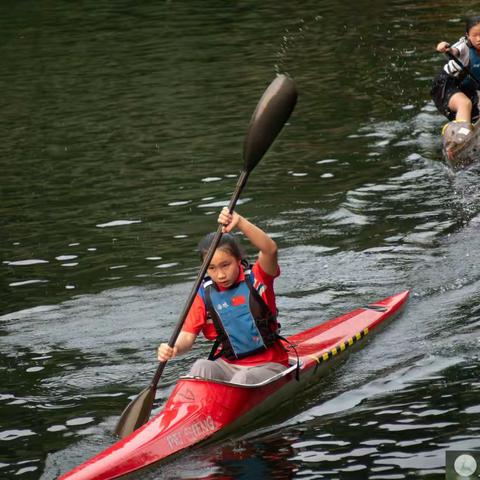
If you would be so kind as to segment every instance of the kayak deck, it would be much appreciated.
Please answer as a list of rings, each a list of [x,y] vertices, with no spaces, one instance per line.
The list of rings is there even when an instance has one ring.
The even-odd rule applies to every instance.
[[[196,444],[223,436],[256,418],[269,414],[279,405],[292,399],[293,395],[314,383],[351,351],[365,342],[371,332],[400,312],[410,292],[406,291],[376,303],[363,307],[292,336],[287,340],[296,346],[300,364],[300,377],[296,380],[296,357],[291,358],[292,365],[284,371],[265,381],[254,385],[244,385],[221,381],[214,381],[188,376],[180,378],[163,409],[146,424],[91,459],[60,478],[62,480],[105,480],[117,478],[155,463]]]

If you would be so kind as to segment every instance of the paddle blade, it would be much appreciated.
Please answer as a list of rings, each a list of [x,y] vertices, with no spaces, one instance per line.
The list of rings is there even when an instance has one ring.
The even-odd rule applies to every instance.
[[[123,412],[119,420],[115,429],[115,434],[122,438],[126,437],[149,420],[155,396],[155,389],[151,385],[145,389],[134,399],[130,403]]]
[[[290,78],[283,74],[277,76],[265,91],[260,100],[252,116],[247,132],[244,145],[244,170],[250,173],[258,163],[270,146],[290,116],[295,106],[297,98],[297,90],[294,81]]]

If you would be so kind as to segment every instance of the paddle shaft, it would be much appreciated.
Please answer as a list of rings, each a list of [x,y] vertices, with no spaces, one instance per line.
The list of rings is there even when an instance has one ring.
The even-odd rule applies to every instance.
[[[232,213],[250,174],[266,152],[287,121],[294,108],[297,98],[297,92],[295,84],[290,78],[284,75],[278,75],[271,83],[262,96],[252,116],[245,139],[244,148],[244,165],[228,207],[229,212]],[[125,437],[147,422],[150,416],[155,396],[156,389],[167,362],[160,362],[151,383],[125,408],[117,424],[115,433],[121,437]],[[168,345],[173,349],[205,275],[221,239],[223,226],[220,225],[205,257],[201,268],[170,339]]]
[[[446,51],[445,52],[446,56],[451,60],[455,61],[460,67],[471,79],[475,85],[475,86],[479,91],[480,89],[480,82],[470,69],[469,66],[463,64],[460,59],[449,50],[448,50]]]
[[[169,340],[168,345],[173,348],[181,331],[185,320],[188,314],[202,282],[222,236],[223,225],[219,225],[214,238],[204,259],[196,280],[192,287],[188,298],[180,315],[178,323]],[[234,192],[230,200],[228,209],[231,214],[234,211],[236,204],[247,181],[250,172],[243,170],[240,175]],[[149,387],[155,390],[160,379],[167,362],[168,361],[161,361],[158,366],[155,374]]]

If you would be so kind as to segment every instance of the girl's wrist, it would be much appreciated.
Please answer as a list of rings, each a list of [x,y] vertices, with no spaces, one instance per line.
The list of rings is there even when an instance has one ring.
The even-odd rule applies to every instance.
[[[235,228],[240,229],[238,230],[243,231],[242,228],[244,224],[245,218],[240,215],[238,215],[238,220]]]

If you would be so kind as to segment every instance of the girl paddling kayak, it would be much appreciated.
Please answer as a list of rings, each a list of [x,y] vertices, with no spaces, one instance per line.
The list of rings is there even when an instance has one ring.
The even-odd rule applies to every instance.
[[[476,86],[469,77],[466,77],[461,65],[452,58],[445,65],[442,71],[436,76],[431,93],[437,109],[450,120],[462,121],[468,123],[477,120],[479,116],[478,101],[478,92]],[[480,16],[467,18],[466,27],[466,35],[462,37],[452,46],[444,41],[439,42],[436,48],[438,52],[444,53],[449,51],[461,61],[463,65],[468,66],[476,77],[480,79]]]
[[[279,327],[276,317],[277,312],[273,285],[280,272],[277,260],[277,245],[266,233],[243,217],[235,212],[231,213],[224,207],[217,220],[223,226],[223,235],[208,268],[206,277],[198,292],[173,349],[166,343],[162,343],[158,349],[158,361],[164,361],[190,350],[200,332],[209,340],[216,340],[209,358],[197,360],[191,368],[190,375],[205,378],[244,384],[258,383],[288,368],[288,354],[278,335]],[[239,229],[259,252],[258,259],[251,268],[245,260],[236,239],[231,233],[235,229]],[[209,233],[199,244],[200,253],[203,259],[215,235]]]

